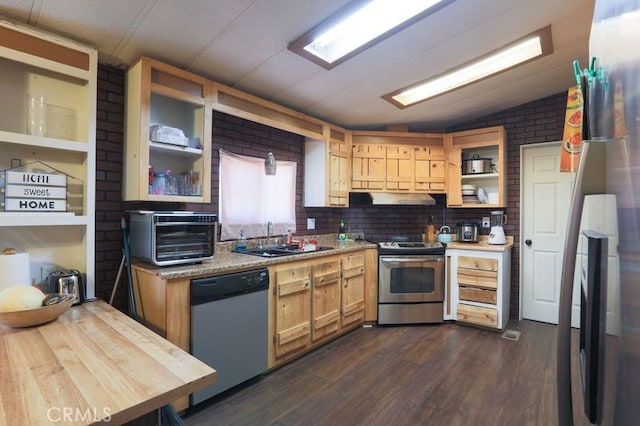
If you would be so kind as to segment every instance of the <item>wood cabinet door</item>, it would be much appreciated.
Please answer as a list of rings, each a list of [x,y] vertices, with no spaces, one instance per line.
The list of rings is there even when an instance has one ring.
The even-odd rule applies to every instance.
[[[352,188],[368,190],[374,189],[381,190],[385,188],[386,166],[386,149],[384,145],[368,144],[355,144],[352,148]]]
[[[316,342],[321,339],[336,333],[339,329],[340,321],[340,259],[330,260],[312,266],[311,272],[312,276],[312,341]]]
[[[451,148],[447,155],[447,206],[462,206],[462,197],[461,182],[462,152],[460,148]]]
[[[446,165],[444,147],[429,147],[429,167],[430,189],[433,192],[444,192],[446,184],[446,170],[445,163]]]
[[[396,190],[407,191],[413,189],[414,173],[414,155],[413,148],[409,146],[386,146],[386,183],[385,188],[388,190]]]
[[[445,192],[445,156],[443,147],[435,147],[421,146],[414,148],[414,169],[415,181],[414,188],[417,191],[432,192]]]
[[[276,279],[275,314],[275,355],[279,357],[298,349],[306,347],[310,344],[311,326],[311,280],[310,267],[306,265],[297,267],[291,266],[277,270],[275,274]]]
[[[342,263],[342,301],[341,305],[342,317],[341,325],[343,327],[364,321],[364,307],[365,303],[364,299],[365,281],[365,253],[359,253],[343,257]]]
[[[331,140],[330,144],[329,159],[329,206],[348,206],[349,184],[350,177],[349,168],[349,151],[350,145],[344,142]]]

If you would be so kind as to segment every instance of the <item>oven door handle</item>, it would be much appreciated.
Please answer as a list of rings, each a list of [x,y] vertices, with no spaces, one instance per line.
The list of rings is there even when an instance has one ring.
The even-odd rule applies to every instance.
[[[423,261],[432,262],[444,262],[444,259],[441,257],[428,257],[414,256],[412,257],[398,257],[388,258],[380,257],[380,261],[384,263],[392,263],[413,262],[425,262]]]

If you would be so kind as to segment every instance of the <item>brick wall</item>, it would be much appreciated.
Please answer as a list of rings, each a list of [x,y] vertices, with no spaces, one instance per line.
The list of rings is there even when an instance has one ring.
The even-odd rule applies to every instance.
[[[218,177],[219,158],[218,149],[222,148],[230,152],[263,158],[270,148],[277,159],[298,162],[296,206],[297,235],[331,233],[337,232],[339,220],[343,218],[351,232],[365,232],[366,238],[374,241],[387,239],[399,235],[419,240],[432,215],[434,225],[438,228],[444,224],[454,227],[457,222],[473,220],[478,221],[483,216],[488,216],[490,209],[446,209],[444,195],[435,195],[437,204],[433,206],[372,206],[368,194],[350,193],[350,208],[306,208],[302,207],[303,193],[303,137],[218,112],[213,113],[212,162],[212,202],[208,204],[161,203],[143,202],[122,202],[122,156],[124,101],[124,72],[117,68],[99,65],[98,90],[96,228],[96,292],[99,298],[109,299],[122,255],[120,221],[127,211],[136,209],[218,211]],[[507,211],[509,222],[505,229],[507,235],[513,235],[516,242],[512,255],[511,317],[517,319],[519,294],[519,237],[520,145],[558,140],[562,135],[565,100],[565,94],[561,93],[447,129],[453,131],[499,125],[504,125],[507,131],[507,188],[509,200]],[[116,298],[116,306],[126,309],[126,277],[122,278]],[[306,218],[316,218],[316,229],[306,231]]]
[[[122,255],[122,244],[120,220],[123,214],[123,206],[121,193],[123,164],[124,84],[124,72],[116,68],[100,65],[98,69],[97,115],[96,192],[96,260],[96,296],[105,300],[109,300]],[[114,304],[119,307],[126,307],[126,277],[120,285]]]

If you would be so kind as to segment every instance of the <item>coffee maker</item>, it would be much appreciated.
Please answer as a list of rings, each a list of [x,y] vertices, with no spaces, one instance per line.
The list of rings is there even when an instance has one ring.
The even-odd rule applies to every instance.
[[[82,274],[77,270],[71,269],[69,270],[60,270],[51,272],[48,277],[48,292],[52,293],[69,294],[74,296],[74,300],[73,305],[84,302],[84,288]]]
[[[503,226],[506,222],[506,214],[502,211],[491,211],[491,215],[490,220],[491,227],[488,239],[488,244],[506,244],[506,238]]]

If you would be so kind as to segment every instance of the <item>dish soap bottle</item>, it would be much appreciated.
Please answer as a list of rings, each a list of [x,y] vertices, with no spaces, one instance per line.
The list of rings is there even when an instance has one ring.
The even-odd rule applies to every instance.
[[[247,240],[243,233],[243,229],[241,229],[240,234],[240,236],[236,243],[236,250],[239,251],[245,251],[247,248]]]
[[[347,237],[346,237],[344,220],[341,219],[340,221],[339,228],[339,234],[338,239],[341,241],[346,241]]]

